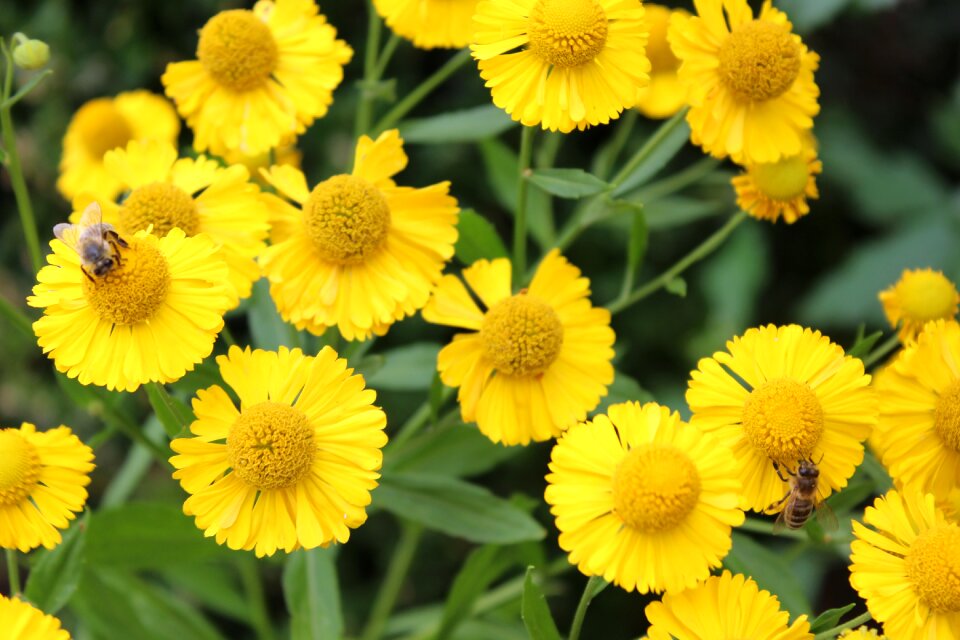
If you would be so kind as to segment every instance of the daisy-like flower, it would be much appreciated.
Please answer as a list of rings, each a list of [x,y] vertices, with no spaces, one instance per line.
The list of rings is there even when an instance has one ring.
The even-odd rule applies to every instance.
[[[477,5],[471,49],[495,104],[524,125],[565,132],[605,123],[617,118],[623,110],[636,104],[637,90],[649,81],[650,62],[644,51],[648,33],[640,0],[484,0]]]
[[[912,343],[928,322],[943,319],[951,319],[956,316],[960,302],[960,294],[954,284],[939,271],[927,269],[904,270],[899,281],[879,294],[879,298],[891,327],[899,329],[900,341],[905,344]]]
[[[782,158],[776,162],[747,164],[742,175],[734,177],[731,182],[736,192],[738,206],[756,219],[775,222],[781,218],[790,225],[810,212],[808,201],[820,197],[815,178],[822,172],[822,163],[813,149],[805,149],[801,154]]]
[[[57,189],[70,201],[82,192],[92,193],[97,199],[112,200],[124,189],[117,177],[107,173],[102,159],[109,150],[126,146],[132,140],[156,140],[175,145],[180,127],[180,121],[172,105],[165,98],[142,90],[119,94],[114,98],[98,98],[85,103],[72,117],[63,140],[63,153],[59,168],[60,175],[57,181]]]
[[[278,310],[285,320],[318,335],[334,325],[347,340],[365,339],[373,335],[384,335],[392,323],[416,312],[427,302],[431,290],[441,276],[444,265],[453,256],[459,210],[457,200],[449,195],[449,181],[422,188],[400,187],[391,178],[407,166],[407,159],[397,130],[389,130],[373,140],[364,135],[358,142],[352,174],[336,175],[309,189],[303,173],[291,167],[275,167],[262,174],[288,201],[272,196],[272,244],[259,259]]]
[[[197,420],[189,427],[194,437],[172,440],[174,476],[190,496],[184,504],[184,513],[195,518],[197,527],[232,549],[255,550],[257,556],[346,542],[352,529],[364,524],[371,491],[377,486],[385,437],[386,416],[374,403],[376,395],[330,347],[324,347],[316,357],[305,356],[299,349],[278,352],[233,348],[217,360],[223,380],[241,401],[239,411],[223,387],[214,386],[199,391],[192,404]]]
[[[877,630],[864,626],[862,626],[855,629],[849,629],[842,631],[838,637],[839,640],[886,640],[886,636],[879,634]]]
[[[70,635],[66,630],[62,629],[60,620],[43,612],[18,598],[10,598],[0,595],[0,629],[4,630],[4,640],[70,640]]]
[[[480,431],[493,441],[511,445],[551,439],[582,419],[597,406],[613,379],[614,334],[610,326],[610,314],[606,309],[591,307],[589,282],[580,271],[554,250],[544,257],[529,287],[513,295],[511,289],[512,266],[508,259],[479,260],[461,274],[487,310],[479,308],[459,278],[446,274],[422,313],[426,321],[476,331],[457,335],[438,355],[440,378],[447,386],[459,387],[458,397],[464,422],[476,422]]]
[[[473,16],[479,0],[373,0],[377,11],[396,34],[412,41],[415,46],[423,49],[444,48],[463,48],[470,42]]]
[[[19,429],[11,428],[0,429],[0,546],[25,552],[41,545],[48,549],[56,546],[62,539],[59,530],[67,528],[77,512],[82,511],[88,496],[86,488],[90,481],[89,474],[94,468],[92,450],[84,444],[65,425],[39,433],[33,424],[23,423]],[[2,623],[3,617],[0,613],[0,628],[7,628]]]
[[[804,145],[804,137],[813,125],[813,118],[819,111],[819,90],[813,78],[820,57],[809,50],[794,33],[786,15],[766,0],[756,18],[746,0],[695,0],[698,16],[673,16],[668,36],[673,52],[681,61],[679,76],[689,91],[688,98],[691,108],[687,116],[693,142],[715,157],[731,156],[741,164],[769,163],[800,154]]]
[[[929,324],[919,336],[916,345],[901,352],[894,362],[886,368],[877,385],[880,413],[877,429],[884,462],[893,478],[904,486],[931,493],[941,502],[947,501],[952,490],[960,484],[960,335],[960,325],[955,321],[940,320]]]
[[[755,581],[740,574],[733,575],[727,570],[719,576],[712,576],[697,587],[673,594],[666,594],[661,601],[656,601],[646,605],[645,614],[651,625],[647,632],[649,640],[714,640],[718,638],[748,638],[752,640],[812,640],[814,636],[809,632],[810,626],[806,615],[802,615],[789,625],[790,612],[781,610],[778,598],[765,590],[761,590]]]
[[[230,150],[238,150],[250,155],[266,152],[291,136],[302,134],[314,120],[325,115],[332,100],[332,94],[343,78],[343,68],[352,58],[352,50],[345,42],[336,39],[336,30],[326,20],[313,0],[259,0],[252,11],[239,9],[222,11],[209,20],[201,30],[195,60],[169,64],[162,78],[166,92],[194,132],[194,147],[199,151],[211,150],[218,155]]]
[[[934,496],[909,489],[902,492],[890,491],[865,510],[864,524],[854,520],[852,529],[856,539],[851,543],[850,583],[864,600],[874,619],[882,623],[885,634],[898,640],[921,640],[931,638],[939,640],[955,640],[960,637],[960,580],[956,577],[960,566],[960,526],[945,520],[943,513],[935,507]]]
[[[143,230],[111,244],[120,262],[100,276],[82,264],[74,235],[71,246],[56,238],[49,243],[54,252],[46,257],[49,264],[42,268],[27,304],[44,309],[44,315],[32,325],[39,343],[58,370],[83,383],[132,392],[149,381],[174,382],[210,354],[232,299],[227,286],[228,269],[219,255],[219,248],[205,235],[188,237],[177,227],[160,239]]]
[[[131,142],[125,148],[108,152],[103,160],[106,169],[128,193],[120,205],[110,201],[102,201],[102,221],[111,224],[125,237],[151,228],[154,235],[162,237],[175,227],[181,229],[188,237],[203,233],[221,247],[220,254],[230,270],[226,282],[231,296],[231,308],[250,295],[253,282],[261,276],[255,259],[265,248],[269,228],[267,207],[256,184],[252,183],[247,169],[241,165],[223,167],[216,161],[201,155],[196,158],[179,158],[175,146],[152,141],[147,143]],[[91,198],[82,195],[75,200],[71,221],[77,221]]]
[[[697,370],[692,372],[686,399],[693,413],[691,422],[732,448],[743,485],[742,507],[762,512],[785,496],[790,486],[779,477],[774,462],[795,473],[800,459],[817,463],[820,471],[818,488],[823,498],[845,486],[863,457],[863,444],[877,420],[877,400],[861,360],[845,355],[843,349],[818,332],[795,325],[781,326],[770,325],[753,329],[727,343],[727,351],[699,360]]]
[[[610,405],[607,415],[596,415],[591,422],[576,424],[560,437],[551,454],[545,499],[556,519],[560,547],[569,553],[569,558],[585,575],[598,575],[629,591],[675,592],[694,585],[709,576],[711,569],[719,566],[731,547],[731,527],[744,523],[744,512],[738,507],[740,486],[731,451],[712,437],[681,421],[678,414],[652,402],[642,406],[637,402]]]
[[[680,81],[678,75],[679,61],[670,48],[667,35],[671,14],[690,15],[684,9],[672,9],[652,3],[644,3],[645,17],[649,32],[649,39],[645,50],[651,64],[649,85],[638,90],[636,107],[644,115],[650,118],[659,119],[667,118],[677,113],[686,103],[687,89]]]

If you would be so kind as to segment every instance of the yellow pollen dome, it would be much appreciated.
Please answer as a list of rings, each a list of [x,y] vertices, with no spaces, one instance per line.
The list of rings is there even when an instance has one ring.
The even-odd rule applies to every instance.
[[[648,443],[632,449],[618,465],[613,476],[613,492],[614,511],[628,526],[645,533],[652,533],[674,529],[696,506],[700,496],[700,478],[695,465],[685,453],[675,447],[652,443]]]
[[[562,68],[571,68],[592,61],[603,48],[608,35],[608,21],[603,8],[594,0],[539,0],[531,12],[529,31],[529,47],[534,54],[551,65]]]
[[[134,189],[120,207],[120,229],[123,233],[132,234],[153,224],[153,234],[163,237],[173,228],[180,227],[189,237],[197,232],[199,224],[199,216],[193,199],[179,187],[169,183],[155,182]]]
[[[222,12],[211,18],[201,30],[197,52],[197,57],[209,74],[221,85],[238,92],[248,91],[262,86],[276,68],[279,59],[277,45],[269,28],[250,11],[237,9]]]
[[[719,74],[729,90],[742,100],[765,101],[780,96],[789,89],[797,78],[801,68],[801,48],[786,27],[768,22],[754,21],[743,24],[734,30],[719,50]]]
[[[905,559],[907,577],[912,582],[921,602],[937,613],[960,613],[960,526],[943,524],[921,533],[912,544],[909,552]]]
[[[390,228],[390,209],[382,193],[365,179],[349,175],[337,175],[317,185],[303,206],[304,217],[307,233],[321,258],[340,265],[360,264],[383,245]]]
[[[0,459],[0,506],[12,505],[27,497],[32,489],[36,484],[41,470],[40,460],[35,446],[22,437],[16,430],[10,429],[0,430],[0,452],[4,452]]]
[[[749,170],[758,188],[770,198],[786,201],[805,195],[810,176],[809,163],[805,157],[799,156],[786,157],[778,162],[770,163],[763,163],[751,166]]]
[[[798,460],[809,458],[823,431],[824,421],[823,410],[814,392],[805,384],[791,379],[782,378],[768,381],[751,392],[744,406],[742,420],[745,433],[751,444],[771,458],[791,465]]]
[[[155,244],[146,243],[141,238],[131,238],[127,249],[121,249],[121,264],[115,267],[102,277],[85,278],[82,284],[85,295],[94,311],[105,321],[119,325],[131,325],[150,319],[165,302],[171,279],[167,261]]]
[[[934,430],[946,446],[956,452],[960,452],[960,380],[955,380],[937,399],[934,412]]]
[[[554,309],[544,302],[522,293],[497,302],[485,315],[480,331],[480,337],[485,355],[494,365],[499,372],[510,375],[531,376],[539,375],[557,359],[563,343],[563,327]]]
[[[306,416],[299,410],[287,405],[266,401],[244,409],[226,437],[227,460],[238,476],[250,485],[260,490],[283,489],[296,484],[309,470],[315,458],[316,450],[313,431]]]
[[[115,148],[124,146],[134,137],[134,133],[126,119],[117,106],[114,100],[107,98],[103,98],[90,101],[76,113],[74,126],[79,131],[85,147],[91,157],[102,158],[105,153]]]

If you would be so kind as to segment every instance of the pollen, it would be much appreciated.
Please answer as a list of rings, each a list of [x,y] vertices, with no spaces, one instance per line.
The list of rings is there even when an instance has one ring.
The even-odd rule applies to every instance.
[[[39,479],[41,470],[40,458],[34,445],[21,436],[16,429],[5,429],[0,431],[0,506],[14,505],[28,497]]]
[[[559,68],[571,68],[592,62],[603,49],[608,36],[608,20],[605,12],[596,0],[539,0],[530,13],[528,30],[530,51],[546,63]]]
[[[243,409],[227,436],[227,454],[230,465],[243,481],[260,490],[282,489],[294,485],[307,474],[315,459],[317,449],[312,428],[305,414],[290,406],[267,401]]]
[[[134,189],[120,207],[120,228],[123,232],[131,235],[137,231],[144,230],[153,224],[153,233],[161,238],[172,229],[178,227],[189,236],[193,235],[198,231],[199,221],[197,209],[193,199],[181,189],[169,183],[156,182]]]
[[[122,114],[111,99],[103,98],[91,101],[80,109],[76,115],[75,126],[79,134],[84,146],[91,158],[100,161],[106,152],[119,147],[124,147],[135,136],[127,120]]]
[[[905,272],[895,291],[899,298],[903,316],[911,320],[924,322],[944,318],[949,318],[956,314],[960,297],[954,284],[940,272],[927,269]]]
[[[814,392],[806,384],[792,379],[782,378],[768,381],[753,390],[745,403],[742,416],[742,422],[747,439],[756,449],[773,460],[790,465],[802,459],[809,459],[822,434],[824,426],[824,416],[822,407]]]
[[[680,524],[697,505],[701,489],[700,477],[695,465],[684,452],[670,445],[649,443],[631,449],[618,465],[614,473],[612,490],[615,513],[632,529],[645,533],[654,533],[671,530]]]
[[[727,38],[720,49],[718,72],[723,82],[736,96],[745,101],[765,101],[778,97],[787,91],[798,77],[801,66],[802,47],[786,26],[756,20],[737,27]]]
[[[363,179],[349,175],[337,175],[315,186],[303,207],[306,230],[321,258],[326,261],[341,265],[360,264],[383,245],[390,227],[390,212],[386,200],[379,190]]]
[[[103,320],[119,325],[130,325],[152,319],[166,299],[171,279],[167,261],[154,242],[141,238],[130,238],[128,248],[119,249],[120,263],[103,276],[94,277],[93,281],[84,276],[82,283],[84,293],[91,306]]]
[[[953,524],[943,524],[918,535],[905,559],[907,577],[912,583],[921,602],[937,613],[960,613],[960,527]]]
[[[956,452],[960,452],[960,380],[955,380],[937,399],[934,412],[934,430],[946,446]]]
[[[787,157],[777,162],[752,165],[749,170],[758,188],[763,194],[772,199],[782,201],[789,201],[805,195],[810,176],[809,163],[802,155]]]
[[[248,10],[226,10],[212,17],[201,30],[196,56],[210,75],[220,84],[229,89],[240,92],[253,90],[264,85],[277,66],[278,60],[278,50],[276,42],[268,26]]]
[[[526,376],[535,376],[543,373],[556,359],[560,352],[563,341],[563,327],[555,311],[547,304],[524,293],[496,302],[485,315],[480,331],[480,337],[484,354],[494,365],[498,372],[509,375]]]

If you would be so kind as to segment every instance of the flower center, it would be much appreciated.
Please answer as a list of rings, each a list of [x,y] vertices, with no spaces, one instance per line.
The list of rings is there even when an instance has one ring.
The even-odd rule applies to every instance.
[[[571,68],[590,62],[600,53],[606,41],[608,32],[608,21],[604,10],[596,0],[539,0],[531,12],[528,30],[529,48],[536,56],[551,65],[561,68]]]
[[[807,160],[801,156],[794,156],[782,159],[777,162],[752,165],[749,170],[760,191],[772,199],[782,201],[788,201],[801,196],[805,194],[810,175]]]
[[[941,525],[920,534],[913,543],[906,558],[906,569],[908,577],[913,584],[921,602],[937,613],[960,612],[960,528],[955,525]]]
[[[945,445],[960,453],[960,380],[956,380],[939,396],[934,409],[934,427],[935,431]]]
[[[134,134],[127,121],[112,100],[104,98],[92,101],[82,108],[78,113],[77,117],[76,128],[79,132],[84,146],[92,157],[100,160],[106,152],[119,147],[124,147],[133,138]]]
[[[942,273],[930,270],[915,271],[910,278],[904,278],[898,288],[898,292],[904,315],[913,320],[924,321],[951,317],[956,313],[958,296],[956,288]]]
[[[156,182],[134,189],[123,203],[120,210],[120,227],[123,232],[131,235],[137,231],[146,229],[152,224],[154,234],[163,238],[172,228],[179,227],[189,236],[195,234],[199,225],[199,218],[194,200],[183,190],[169,183]]]
[[[84,277],[82,284],[85,296],[95,311],[103,320],[119,325],[130,325],[151,319],[166,299],[170,283],[170,275],[167,261],[155,244],[141,238],[132,238],[129,242],[129,247],[121,250],[119,266],[115,264],[105,275],[91,279]]]
[[[615,513],[630,527],[644,533],[653,533],[670,530],[680,524],[695,507],[698,501],[701,487],[699,474],[694,464],[684,452],[672,446],[653,443],[648,443],[630,450],[618,465],[614,473],[612,489]]]
[[[737,27],[726,39],[719,51],[719,74],[726,86],[742,100],[765,101],[779,96],[790,88],[798,76],[801,66],[801,48],[786,26],[756,20]]]
[[[390,211],[385,199],[378,189],[363,179],[349,175],[337,175],[317,185],[313,190],[303,207],[306,230],[321,258],[329,262],[343,265],[360,263],[382,246],[390,227]]]
[[[228,460],[235,472],[248,484],[261,490],[282,489],[294,485],[308,472],[314,461],[317,452],[313,431],[306,416],[298,410],[290,406],[267,401],[245,408],[231,429],[226,440]]]
[[[678,58],[674,55],[667,38],[670,16],[670,11],[663,8],[647,5],[645,14],[650,30],[646,53],[651,63],[652,73],[665,73],[674,72],[681,66]]]
[[[31,490],[36,484],[40,476],[41,466],[39,457],[34,445],[21,436],[17,430],[13,429],[0,430],[0,506],[14,505],[30,495]]]
[[[824,423],[823,410],[814,392],[806,384],[790,379],[782,378],[768,381],[752,391],[743,407],[742,422],[746,437],[755,448],[774,460],[786,464],[793,464],[802,459],[809,459],[822,434]]]
[[[262,86],[278,64],[278,49],[270,29],[250,11],[237,9],[220,12],[209,20],[200,32],[197,56],[205,68],[218,83],[235,91],[248,91]]]
[[[555,311],[546,303],[522,293],[498,302],[490,308],[484,318],[480,331],[480,337],[485,356],[491,361],[499,372],[509,375],[532,376],[541,374],[558,357],[563,341],[563,327]]]

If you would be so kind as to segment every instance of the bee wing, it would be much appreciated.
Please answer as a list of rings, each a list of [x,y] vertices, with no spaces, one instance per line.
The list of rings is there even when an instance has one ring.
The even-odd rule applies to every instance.
[[[837,530],[839,526],[837,517],[830,506],[823,500],[821,495],[815,506],[815,510],[817,522],[825,532]]]
[[[72,249],[76,250],[79,237],[79,227],[76,225],[68,223],[59,223],[53,227],[54,236],[63,242]]]
[[[92,226],[101,224],[102,220],[102,212],[99,203],[95,201],[93,201],[85,208],[77,225],[81,230]]]
[[[787,507],[787,503],[784,503],[783,508],[779,513],[773,525],[772,529],[772,533],[776,535],[781,534],[789,528],[786,522],[785,515]]]

